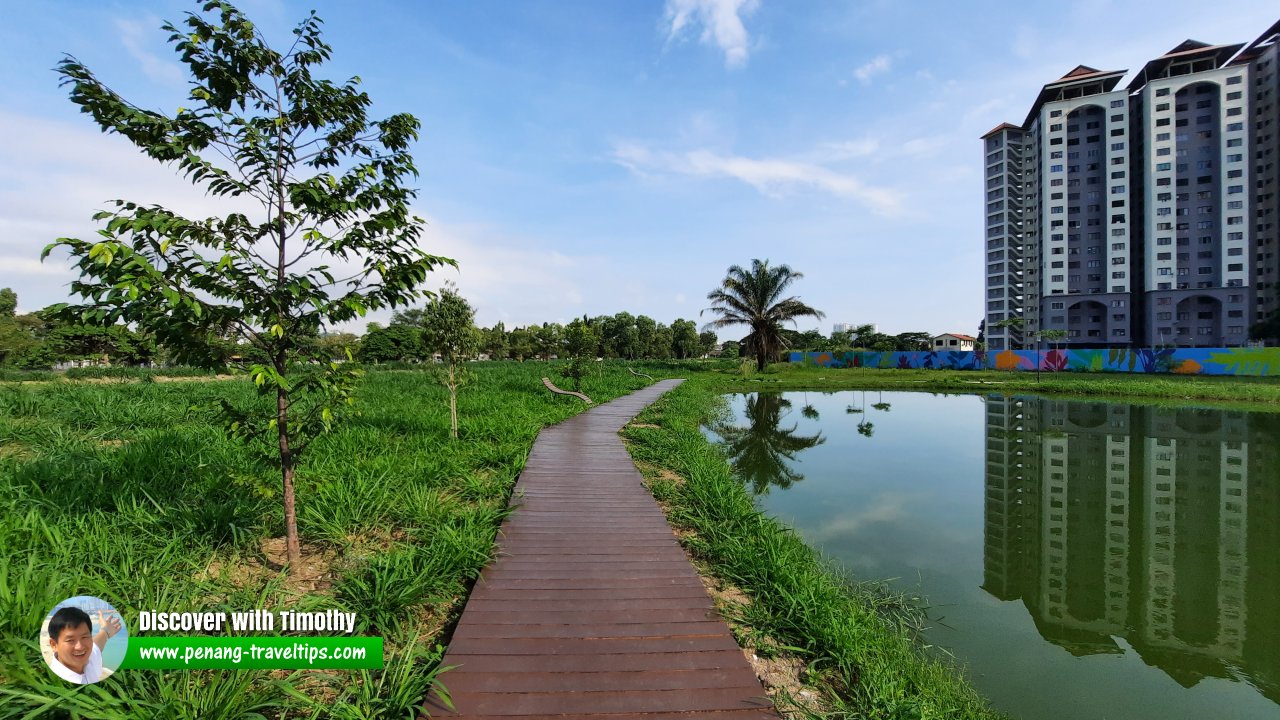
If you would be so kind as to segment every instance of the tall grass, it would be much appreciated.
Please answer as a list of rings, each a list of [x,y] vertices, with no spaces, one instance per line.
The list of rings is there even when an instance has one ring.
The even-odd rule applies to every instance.
[[[638,422],[658,427],[630,427],[625,431],[633,457],[675,473],[681,480],[665,475],[648,478],[656,496],[666,504],[671,522],[696,532],[684,538],[687,548],[719,577],[742,589],[750,598],[742,619],[749,627],[796,653],[807,664],[810,680],[837,713],[833,716],[891,720],[992,720],[1003,716],[989,709],[956,667],[926,652],[916,635],[924,619],[916,605],[876,584],[857,583],[808,548],[794,532],[762,513],[719,451],[706,440],[698,428],[717,404],[717,397],[700,382],[682,384],[641,414]]]
[[[583,402],[546,392],[539,379],[554,370],[545,363],[477,363],[472,384],[459,393],[460,439],[450,442],[446,391],[422,371],[371,372],[358,394],[359,416],[314,443],[297,471],[299,530],[311,557],[330,563],[321,576],[304,585],[274,570],[264,555],[267,540],[282,535],[278,475],[249,449],[227,438],[208,407],[220,399],[247,404],[256,398],[247,380],[210,383],[46,383],[0,388],[0,717],[163,718],[410,717],[440,670],[437,646],[490,553],[513,486],[539,429],[583,410]],[[175,672],[124,670],[93,686],[71,688],[50,673],[39,657],[37,637],[44,616],[58,601],[82,593],[111,601],[129,623],[143,610],[345,609],[356,612],[363,632],[386,637],[386,669],[332,674],[215,671]],[[583,382],[585,392],[602,402],[649,384],[614,363],[600,363]]]

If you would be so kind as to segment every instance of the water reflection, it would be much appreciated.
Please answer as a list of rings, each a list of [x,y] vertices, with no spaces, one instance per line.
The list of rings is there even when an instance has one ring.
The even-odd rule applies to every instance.
[[[993,396],[987,399],[984,589],[999,600],[1022,600],[1043,638],[1077,655],[1124,652],[1115,638],[1125,639],[1148,665],[1157,667],[1186,688],[1209,676],[1248,681],[1273,701],[1280,702],[1280,579],[1276,548],[1280,546],[1280,415]]]
[[[737,476],[749,484],[756,495],[767,493],[771,487],[786,488],[803,479],[803,475],[795,471],[790,465],[798,452],[812,448],[825,442],[821,432],[814,435],[796,435],[797,424],[785,429],[779,426],[792,403],[779,393],[748,395],[745,407],[746,424],[739,426],[724,420],[710,428],[719,436]]]

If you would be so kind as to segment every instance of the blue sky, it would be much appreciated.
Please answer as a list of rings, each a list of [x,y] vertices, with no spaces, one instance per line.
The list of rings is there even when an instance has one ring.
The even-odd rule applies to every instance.
[[[776,0],[365,2],[246,0],[239,5],[268,35],[279,40],[313,7],[326,22],[326,39],[334,48],[329,77],[361,76],[379,114],[413,112],[424,124],[414,155],[421,173],[416,210],[430,221],[425,247],[462,263],[434,280],[453,279],[478,309],[478,323],[515,325],[626,311],[666,321],[697,316],[727,267],[759,257],[789,264],[806,275],[794,290],[834,322],[875,322],[882,331],[977,332],[984,290],[980,134],[1003,121],[1021,121],[1040,87],[1080,64],[1132,72],[1189,36],[1211,43],[1249,42],[1278,17],[1271,3],[1222,0],[1208,17],[1203,3],[1082,1],[1067,7],[988,2],[783,2]],[[22,311],[65,300],[71,273],[57,261],[37,262],[42,246],[59,236],[92,234],[91,213],[117,197],[211,215],[219,206],[115,137],[105,136],[67,100],[52,69],[63,53],[74,54],[127,99],[171,113],[185,98],[185,78],[158,25],[196,7],[191,2],[139,1],[12,3],[0,33],[0,284],[17,290]]]

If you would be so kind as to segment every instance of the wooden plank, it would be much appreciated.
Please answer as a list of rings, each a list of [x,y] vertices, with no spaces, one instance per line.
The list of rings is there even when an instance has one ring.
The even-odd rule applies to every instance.
[[[450,693],[459,713],[521,715],[549,713],[687,712],[758,709],[772,706],[757,681],[753,686],[635,691],[568,692],[552,693]]]
[[[627,691],[737,687],[750,687],[752,683],[758,683],[754,674],[747,667],[690,670],[666,670],[595,672],[590,673],[564,672],[489,673],[455,670],[441,676],[452,692],[465,693],[492,692],[498,693],[537,692]]]
[[[519,717],[525,720],[652,720],[699,717],[714,720],[774,720],[778,718],[743,653],[728,630],[616,434],[618,430],[674,383],[666,381],[592,409],[539,434],[511,499],[512,509],[497,538],[497,558],[484,570],[473,589],[442,663],[455,668],[440,677],[457,706],[451,710],[429,697],[423,709],[434,717],[460,717],[475,720]]]
[[[471,671],[496,673],[537,671],[590,673],[609,671],[702,670],[730,668],[746,661],[741,648],[731,650],[672,653],[629,654],[562,654],[551,656],[498,654],[484,655],[455,655],[451,651],[446,654],[447,664]]]

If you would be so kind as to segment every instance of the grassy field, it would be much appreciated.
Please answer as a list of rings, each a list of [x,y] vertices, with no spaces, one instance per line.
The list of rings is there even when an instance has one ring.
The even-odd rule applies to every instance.
[[[477,365],[473,384],[460,394],[461,438],[449,442],[446,391],[424,372],[371,372],[358,395],[362,414],[312,446],[297,475],[299,526],[307,557],[302,567],[280,573],[282,522],[276,472],[254,460],[252,451],[226,438],[206,406],[221,398],[248,403],[254,395],[246,378],[222,382],[55,382],[0,386],[0,713],[0,717],[136,718],[407,718],[429,688],[441,653],[437,644],[457,614],[471,581],[487,561],[511,490],[538,429],[582,410],[580,400],[551,395],[540,384],[546,363]],[[181,672],[125,671],[94,685],[73,688],[52,676],[40,659],[37,638],[42,619],[55,603],[81,593],[108,599],[130,623],[142,610],[231,611],[258,608],[306,610],[340,609],[357,613],[358,633],[384,636],[387,669],[364,672],[203,671]],[[582,384],[599,403],[649,383],[609,364]]]
[[[445,390],[422,370],[371,372],[358,397],[362,415],[316,443],[299,470],[299,525],[308,558],[302,567],[283,572],[277,473],[256,461],[252,451],[227,439],[207,408],[220,398],[249,403],[254,395],[246,380],[193,377],[170,383],[154,371],[88,372],[80,381],[49,373],[1,378],[0,395],[0,717],[184,718],[407,717],[435,679],[443,641],[473,579],[488,560],[511,488],[538,430],[582,410],[579,400],[549,395],[539,383],[548,363],[476,363],[473,384],[460,395],[461,438],[450,443]],[[785,653],[795,653],[832,708],[858,718],[995,718],[953,668],[921,652],[913,637],[922,619],[908,603],[829,567],[789,531],[761,514],[717,450],[697,430],[721,392],[865,388],[954,392],[1053,393],[1172,402],[1216,402],[1275,410],[1280,394],[1278,380],[1045,373],[1040,382],[1026,373],[825,369],[782,365],[760,374],[742,371],[735,362],[638,363],[636,367],[657,377],[689,377],[690,381],[655,405],[627,435],[634,453],[651,468],[670,471],[649,478],[675,524],[693,531],[686,544],[707,571],[740,588],[751,598],[739,620]],[[40,660],[36,639],[43,616],[56,602],[80,593],[112,601],[128,620],[142,610],[341,609],[358,613],[359,632],[387,639],[386,670],[370,672],[125,672],[91,687],[71,688],[53,678]],[[649,384],[617,363],[601,363],[582,389],[600,402]]]

